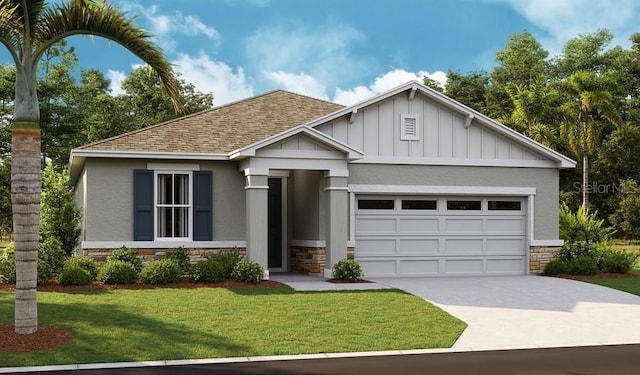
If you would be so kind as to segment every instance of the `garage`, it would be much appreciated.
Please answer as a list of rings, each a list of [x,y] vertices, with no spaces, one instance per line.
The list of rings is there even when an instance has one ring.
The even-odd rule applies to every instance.
[[[355,258],[361,264],[366,277],[396,276],[510,275],[521,275],[526,273],[526,197],[433,196],[369,195],[357,195],[355,205]]]

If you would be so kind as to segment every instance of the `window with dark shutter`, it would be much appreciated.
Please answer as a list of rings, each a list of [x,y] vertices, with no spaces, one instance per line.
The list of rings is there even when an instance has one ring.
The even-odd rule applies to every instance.
[[[134,170],[134,241],[154,241],[154,205],[153,201],[154,197],[154,192],[153,185],[154,175],[153,171],[147,170]]]
[[[210,241],[213,239],[212,226],[212,171],[193,171],[194,200],[193,205],[193,241]]]

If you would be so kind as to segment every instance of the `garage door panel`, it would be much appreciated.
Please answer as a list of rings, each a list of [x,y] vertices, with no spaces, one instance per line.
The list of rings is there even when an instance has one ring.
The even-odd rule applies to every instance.
[[[522,250],[524,247],[524,238],[490,238],[486,240],[486,252],[489,254],[495,253],[502,254],[522,254]]]
[[[358,220],[358,224],[356,233],[357,235],[376,234],[386,233],[391,234],[397,232],[396,223],[396,219],[392,217],[388,218],[361,218]]]
[[[448,234],[475,233],[483,233],[483,218],[445,218],[445,233]]]
[[[399,221],[398,231],[402,233],[410,233],[433,234],[438,234],[440,229],[439,226],[439,218],[400,218]]]
[[[374,275],[376,276],[395,275],[397,274],[396,263],[397,263],[395,259],[381,260],[358,259],[365,277]]]
[[[484,264],[483,259],[464,259],[447,258],[445,261],[445,274],[479,274],[483,273]]]
[[[467,254],[483,254],[483,238],[445,238],[445,253],[449,254],[453,253],[460,254],[460,253]]]
[[[409,260],[400,260],[398,267],[398,273],[402,275],[435,275],[439,273],[439,259],[424,260],[426,259],[411,259]]]
[[[439,251],[439,239],[400,239],[399,244],[399,253],[419,253],[423,254],[426,253],[437,254]]]
[[[521,274],[520,270],[524,268],[525,260],[523,256],[522,258],[506,259],[487,259],[487,273],[492,274]]]
[[[525,219],[518,217],[510,217],[508,218],[487,218],[486,221],[487,222],[486,231],[487,234],[515,234],[522,235],[525,231]]]
[[[385,239],[376,238],[370,239],[359,240],[357,244],[358,249],[358,253],[363,255],[372,254],[395,254],[397,251],[396,247],[397,241],[394,239]]]

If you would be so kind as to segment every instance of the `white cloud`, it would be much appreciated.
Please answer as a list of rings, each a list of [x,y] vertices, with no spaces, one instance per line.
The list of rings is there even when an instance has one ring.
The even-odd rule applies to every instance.
[[[214,105],[220,105],[244,98],[254,95],[253,87],[247,81],[242,67],[237,67],[235,70],[224,62],[212,60],[207,54],[201,52],[198,56],[194,57],[187,54],[180,54],[178,58],[171,62],[176,65],[175,70],[181,74],[183,79],[188,83],[193,84],[198,91],[206,93],[212,92],[214,95]]]
[[[125,73],[123,72],[109,69],[107,72],[107,77],[110,81],[109,89],[111,90],[111,95],[115,96],[125,93],[121,86],[123,81],[126,77]]]
[[[594,32],[597,28],[606,28],[612,31],[616,38],[614,44],[628,44],[627,39],[631,33],[636,31],[638,17],[640,13],[640,3],[636,0],[490,0],[494,2],[504,3],[510,6],[530,22],[548,33],[550,37],[539,40],[553,55],[561,52],[563,45],[570,39],[582,34]]]
[[[414,72],[410,72],[400,69],[396,69],[378,76],[370,86],[359,86],[349,89],[345,89],[337,88],[334,96],[333,101],[344,105],[349,105],[357,103],[384,92],[412,80],[416,80],[422,82],[424,75],[437,81],[443,86],[446,84],[446,73],[441,71],[431,73],[424,71]]]
[[[300,94],[306,95],[324,100],[328,100],[326,93],[326,87],[316,79],[304,73],[290,73],[282,71],[278,71],[276,72],[265,72],[266,77],[276,83],[280,88]]]

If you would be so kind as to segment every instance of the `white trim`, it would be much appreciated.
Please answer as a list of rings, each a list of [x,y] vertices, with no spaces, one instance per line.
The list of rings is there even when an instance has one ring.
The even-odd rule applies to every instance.
[[[137,158],[160,159],[176,159],[183,160],[187,159],[210,160],[229,160],[229,156],[226,154],[202,153],[174,152],[162,152],[156,151],[152,152],[144,151],[123,151],[101,150],[93,150],[75,149],[71,151],[71,158],[77,157],[114,158]]]
[[[193,178],[193,173],[189,170],[154,170],[154,179],[153,184],[154,188],[153,193],[153,214],[154,236],[154,240],[166,241],[168,242],[191,241],[193,234],[193,226],[194,206],[193,201],[194,197]],[[188,233],[188,237],[178,237],[174,238],[168,237],[158,237],[158,174],[184,175],[188,175],[188,204],[186,205],[187,209],[188,227],[187,229]],[[168,207],[177,207],[173,204]],[[172,177],[172,185],[174,181]]]
[[[344,159],[344,154],[338,151],[330,150],[291,150],[269,149],[261,149],[256,151],[256,155],[254,156],[261,157],[284,158],[309,159]]]
[[[355,211],[356,201],[354,192],[349,191],[349,230],[348,243],[347,247],[355,247]],[[348,245],[351,244],[351,246]]]
[[[182,246],[186,248],[246,248],[246,241],[186,241],[182,240],[170,241],[161,240],[159,241],[82,241],[80,245],[81,249],[116,249],[124,246],[135,249],[139,248],[154,249],[172,248]]]
[[[249,185],[244,187],[245,190],[253,189],[262,190],[268,190],[269,188],[269,186],[267,185]]]
[[[333,277],[332,270],[333,269],[324,269],[323,276],[325,279],[329,279]]]
[[[289,177],[290,175],[290,171],[288,170],[269,170],[268,173],[268,177]]]
[[[324,191],[349,191],[348,187],[326,187],[328,188],[324,188]]]
[[[347,169],[343,170],[337,169],[331,169],[329,170],[324,172],[324,177],[349,177],[349,170]]]
[[[482,195],[505,196],[527,196],[536,194],[536,187],[504,187],[482,186],[439,186],[417,185],[378,185],[356,184],[350,184],[348,188],[350,193],[367,194],[375,194],[379,193],[386,194],[423,194],[446,195]]]
[[[316,240],[291,240],[290,242],[290,246],[310,247],[315,248],[325,248],[326,246],[326,241]]]
[[[562,240],[531,240],[530,245],[530,246],[553,247],[560,247],[564,245],[564,241]]]
[[[200,171],[200,164],[191,164],[169,163],[147,163],[147,170],[178,171]]]
[[[350,161],[350,163],[359,164],[390,164],[413,165],[433,165],[456,166],[479,166],[502,167],[551,168],[558,169],[558,163],[548,160],[507,159],[487,159],[465,158],[424,158],[402,157],[394,157],[384,156],[380,157],[372,156],[366,156],[361,159]]]
[[[400,141],[420,141],[419,135],[420,127],[420,116],[417,114],[400,114]],[[408,132],[407,127],[407,120],[413,121],[413,128],[411,132]]]

